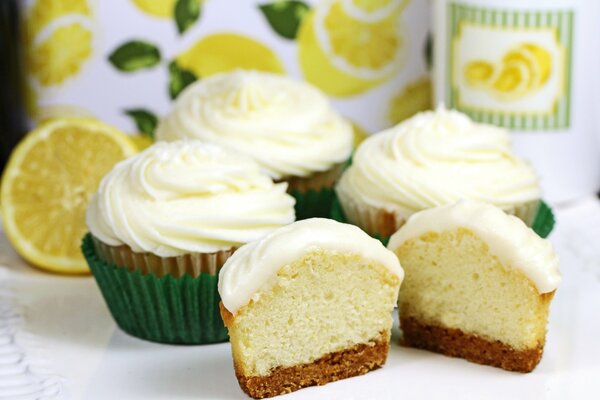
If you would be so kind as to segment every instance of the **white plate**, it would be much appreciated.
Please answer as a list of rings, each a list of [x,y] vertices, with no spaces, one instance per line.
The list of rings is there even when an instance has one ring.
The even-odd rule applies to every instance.
[[[36,396],[16,396],[20,393],[35,392],[38,398],[107,399],[188,399],[247,398],[239,388],[233,372],[229,343],[195,346],[178,346],[155,344],[128,336],[116,327],[92,278],[49,275],[28,267],[13,251],[0,233],[0,301],[0,354],[0,399],[36,398]],[[542,361],[531,374],[513,373],[398,345],[398,330],[396,322],[388,361],[383,368],[365,375],[318,387],[307,388],[286,396],[290,399],[395,399],[401,398],[518,399],[555,399],[600,398],[600,206],[596,199],[587,199],[567,208],[558,210],[558,223],[552,239],[560,256],[563,281],[552,303],[546,347]],[[7,298],[6,285],[11,287],[15,299]],[[6,353],[7,346],[20,357]],[[21,323],[15,315],[23,315]],[[47,397],[38,396],[43,391]]]

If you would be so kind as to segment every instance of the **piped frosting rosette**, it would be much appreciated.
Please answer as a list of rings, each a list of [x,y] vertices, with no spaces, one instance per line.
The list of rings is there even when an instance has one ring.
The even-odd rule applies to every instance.
[[[516,156],[511,152],[509,132],[493,126],[474,123],[465,114],[440,108],[435,111],[421,113],[407,121],[367,139],[360,146],[354,156],[352,166],[346,170],[336,189],[344,212],[349,221],[357,224],[372,233],[391,234],[411,215],[418,211],[436,206],[454,203],[462,199],[474,200],[492,204],[531,223],[537,209],[541,194],[538,179],[531,165]]]

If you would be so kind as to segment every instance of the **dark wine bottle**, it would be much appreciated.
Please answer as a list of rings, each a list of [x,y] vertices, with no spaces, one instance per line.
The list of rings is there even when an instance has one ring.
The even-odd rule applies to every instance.
[[[23,61],[21,51],[19,0],[0,0],[0,7],[0,172],[3,170],[11,151],[26,132],[26,117],[24,107],[23,84],[24,74]]]

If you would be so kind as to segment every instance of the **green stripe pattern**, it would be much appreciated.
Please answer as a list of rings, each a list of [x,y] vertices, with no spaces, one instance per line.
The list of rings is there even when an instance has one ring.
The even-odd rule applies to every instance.
[[[500,10],[453,3],[449,3],[448,8],[449,21],[448,28],[448,35],[450,39],[447,54],[447,61],[446,82],[447,86],[445,102],[452,108],[460,109],[476,121],[502,126],[513,130],[528,131],[561,130],[568,129],[571,124],[571,69],[574,16],[573,10],[533,11]],[[564,90],[552,112],[543,114],[499,111],[494,112],[470,109],[459,102],[459,90],[454,80],[456,64],[453,41],[459,36],[460,25],[464,22],[478,24],[483,26],[513,28],[553,28],[557,30],[558,40],[565,49],[564,80]]]

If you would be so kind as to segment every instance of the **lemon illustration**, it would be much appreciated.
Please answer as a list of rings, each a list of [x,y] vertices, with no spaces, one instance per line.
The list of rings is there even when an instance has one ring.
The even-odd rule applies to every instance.
[[[174,10],[176,0],[131,0],[138,8],[146,13],[157,17],[166,18],[172,17]]]
[[[38,80],[40,84],[44,86],[60,84],[68,78],[78,74],[84,61],[89,58],[92,53],[92,33],[85,27],[79,23],[75,22],[67,25],[56,27],[48,37],[40,43],[31,47],[28,53],[28,65],[31,73]]]
[[[489,86],[491,80],[495,72],[495,68],[493,64],[489,62],[482,60],[476,60],[468,63],[465,67],[465,77],[469,85],[476,87],[484,87]]]
[[[522,44],[522,45],[506,54],[503,59],[504,64],[515,63],[524,64],[530,72],[530,77],[529,88],[533,90],[539,88],[545,84],[549,78],[551,73],[552,57],[550,53],[540,46],[533,44]]]
[[[496,93],[494,93],[500,100],[510,101],[518,99],[530,93],[530,83],[532,79],[531,72],[525,64],[517,62],[510,62],[504,64],[502,69],[492,84],[491,89]]]
[[[341,97],[356,95],[366,91],[386,81],[404,65],[408,48],[408,40],[406,30],[400,18],[403,10],[408,2],[403,0],[323,0],[315,5],[303,19],[297,36],[299,62],[306,80],[314,84],[330,95]]]
[[[369,135],[370,134],[359,125],[353,121],[349,121],[351,124],[353,129],[354,137],[353,144],[353,148],[356,149]]]
[[[431,109],[433,106],[432,85],[429,77],[423,77],[405,86],[397,95],[392,98],[388,108],[388,118],[391,123],[396,124],[410,117],[419,112]]]
[[[25,15],[25,32],[27,37],[31,40],[36,36],[51,22],[61,17],[69,15],[79,15],[89,17],[91,16],[91,11],[87,0],[36,0]]]
[[[232,33],[220,33],[206,36],[197,42],[190,48],[175,58],[179,67],[193,72],[198,77],[206,77],[217,73],[230,71],[237,68],[258,70],[279,73],[285,72],[282,62],[272,50],[263,44],[252,38]]]
[[[468,84],[477,88],[489,89],[494,97],[503,101],[513,101],[536,92],[546,84],[552,74],[552,56],[547,50],[540,46],[532,43],[522,43],[509,50],[502,58],[500,65],[496,66],[486,60],[474,60],[466,64],[464,70],[465,78]]]

